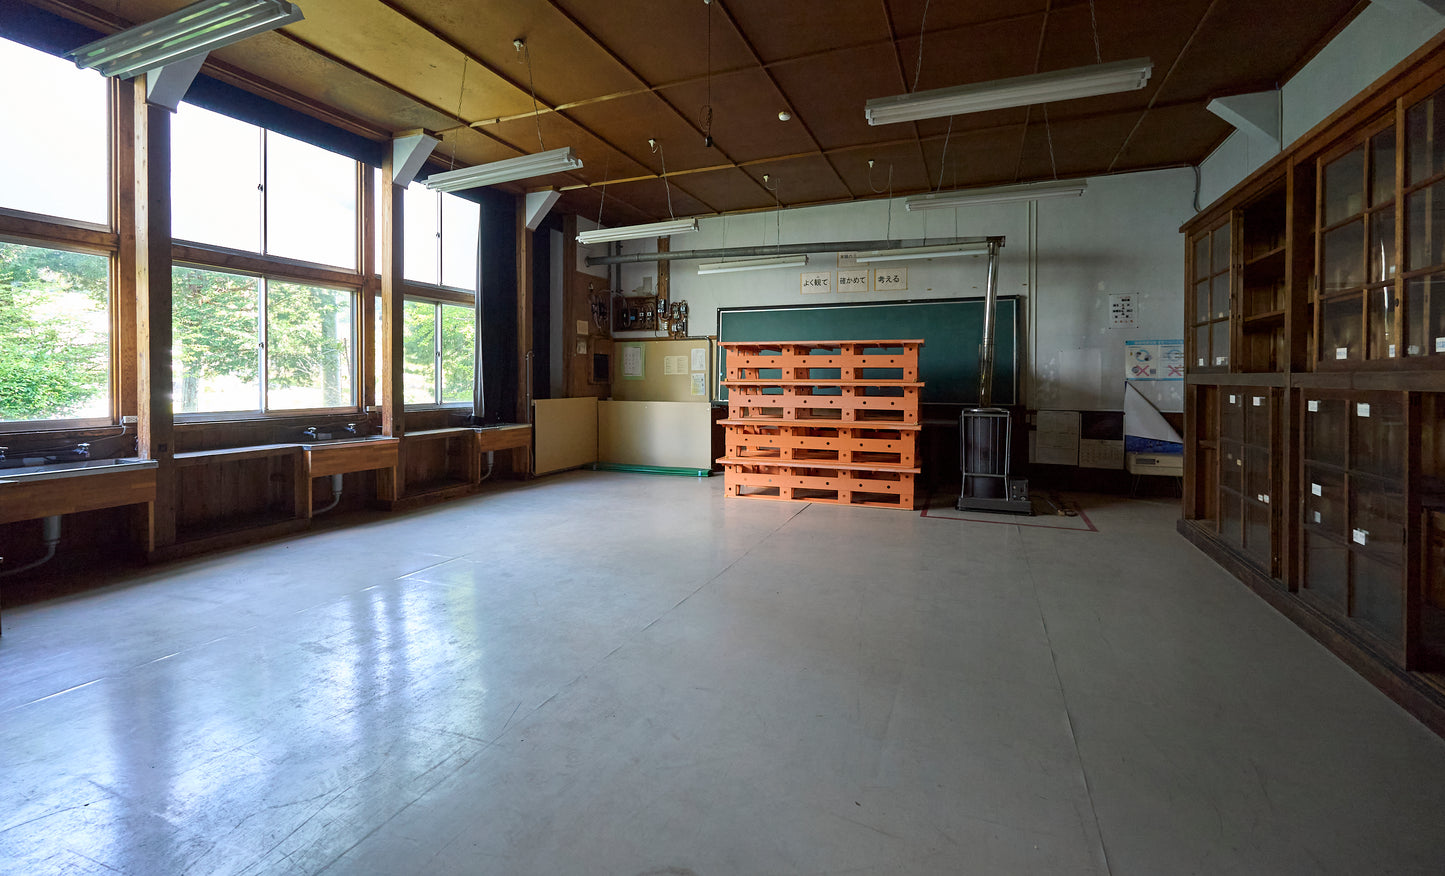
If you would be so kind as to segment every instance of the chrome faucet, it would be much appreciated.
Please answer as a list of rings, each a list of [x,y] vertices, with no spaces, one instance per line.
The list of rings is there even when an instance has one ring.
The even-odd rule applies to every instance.
[[[311,426],[302,431],[303,438],[313,441],[319,440],[317,427]]]
[[[90,443],[78,443],[74,452],[77,459],[86,459],[90,458]]]
[[[348,423],[345,432],[349,435],[355,436],[359,435],[357,428],[358,423]]]

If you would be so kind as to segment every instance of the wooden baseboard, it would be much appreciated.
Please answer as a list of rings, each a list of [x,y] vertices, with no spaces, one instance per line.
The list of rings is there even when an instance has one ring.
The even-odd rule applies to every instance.
[[[1368,640],[1302,600],[1281,582],[1263,573],[1245,558],[1194,521],[1179,519],[1177,529],[1184,537],[1295,624],[1303,629],[1359,674],[1437,734],[1445,738],[1445,692],[1437,675],[1407,671],[1379,653]]]
[[[311,522],[306,519],[297,518],[223,531],[197,537],[178,540],[175,544],[159,547],[147,554],[147,562],[164,562],[257,543],[303,531],[311,527]]]

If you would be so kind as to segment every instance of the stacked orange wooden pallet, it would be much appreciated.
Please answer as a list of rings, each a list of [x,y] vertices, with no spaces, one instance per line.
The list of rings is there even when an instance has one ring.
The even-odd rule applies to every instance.
[[[724,466],[726,493],[731,496],[914,509],[915,503],[916,450],[922,382],[918,380],[918,354],[923,340],[853,340],[796,342],[724,342],[729,408],[725,456],[717,461]]]

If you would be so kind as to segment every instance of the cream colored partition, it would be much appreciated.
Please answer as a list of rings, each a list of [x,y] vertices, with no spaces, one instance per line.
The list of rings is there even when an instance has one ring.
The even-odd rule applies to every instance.
[[[533,425],[535,445],[533,474],[540,475],[590,464],[598,460],[598,401],[591,397],[538,400],[533,401],[534,419]]]
[[[598,403],[599,461],[610,464],[710,470],[712,466],[711,441],[711,405],[706,403],[631,401],[603,401]]]

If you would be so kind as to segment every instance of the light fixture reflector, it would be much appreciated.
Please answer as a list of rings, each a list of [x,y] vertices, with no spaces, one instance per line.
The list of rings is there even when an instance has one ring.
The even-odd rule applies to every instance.
[[[940,192],[909,197],[905,201],[905,210],[913,211],[956,208],[960,207],[1081,196],[1087,187],[1087,180],[1049,181],[967,190]]]
[[[423,181],[425,187],[433,191],[450,192],[520,180],[555,173],[576,170],[583,167],[583,162],[577,158],[571,146],[548,151],[435,174],[428,177]]]
[[[808,263],[808,255],[785,255],[768,257],[750,258],[699,264],[697,271],[699,275],[781,268],[804,268]]]
[[[235,43],[250,36],[302,20],[304,15],[295,4],[281,0],[202,0],[176,12],[89,43],[66,54],[81,69],[95,69],[104,76],[126,78]]]
[[[888,261],[927,259],[987,255],[989,251],[987,244],[942,244],[911,247],[904,247],[857,252],[856,261],[863,264]]]
[[[870,126],[942,117],[1137,90],[1146,86],[1152,72],[1152,62],[1147,57],[1107,63],[868,100],[865,104],[865,116]]]
[[[584,245],[615,241],[667,236],[698,231],[698,224],[696,218],[669,220],[655,223],[609,228],[602,228],[581,232],[577,236],[578,242]]]

